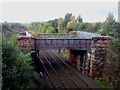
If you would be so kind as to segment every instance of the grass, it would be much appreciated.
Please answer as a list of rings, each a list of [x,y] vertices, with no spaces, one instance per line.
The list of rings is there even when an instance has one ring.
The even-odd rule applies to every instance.
[[[76,36],[56,36],[48,35],[46,36],[37,36],[35,37],[44,38],[79,38]]]
[[[111,88],[109,84],[105,81],[104,80],[92,79],[95,84],[101,88],[101,90],[109,90]]]
[[[63,50],[62,49],[61,55],[66,59],[67,59],[67,52]]]

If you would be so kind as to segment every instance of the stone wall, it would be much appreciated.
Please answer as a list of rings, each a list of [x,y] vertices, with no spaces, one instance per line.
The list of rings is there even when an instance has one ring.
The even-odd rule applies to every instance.
[[[91,41],[92,45],[91,43],[91,46],[90,50],[86,49],[86,53],[85,53],[81,50],[69,50],[68,53],[68,61],[74,66],[81,71],[81,73],[85,74],[91,77],[101,78],[103,76],[106,59],[107,49],[111,40],[111,38],[109,37],[95,37],[97,38],[93,38]],[[82,56],[83,62],[82,62],[80,56],[81,58],[81,54]],[[85,54],[83,55],[82,55],[82,51]],[[80,64],[82,63],[82,65]]]
[[[18,41],[18,45],[21,51],[26,52],[34,51],[35,49],[35,42],[33,37],[28,38],[30,37],[20,37],[22,38],[18,38],[17,43]]]

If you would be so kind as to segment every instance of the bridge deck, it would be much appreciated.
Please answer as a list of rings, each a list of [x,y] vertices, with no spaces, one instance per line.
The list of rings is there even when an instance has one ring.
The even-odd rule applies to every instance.
[[[54,39],[56,38],[52,39],[42,39],[38,38],[40,39],[35,39],[36,43],[35,42],[36,45],[35,46],[37,50],[42,49],[57,49],[55,48],[59,49],[63,48],[70,49],[75,49],[86,48],[91,46],[91,39]]]
[[[38,50],[47,49],[63,49],[61,48],[68,49],[77,49],[79,50],[84,49],[82,50],[86,49],[87,50],[91,48],[92,47],[101,46],[105,47],[108,46],[109,42],[111,41],[111,37],[107,37],[103,36],[105,37],[93,37],[92,39],[88,39],[72,38],[39,38],[29,37],[31,38],[27,37],[24,37],[18,38],[18,46],[22,49]]]

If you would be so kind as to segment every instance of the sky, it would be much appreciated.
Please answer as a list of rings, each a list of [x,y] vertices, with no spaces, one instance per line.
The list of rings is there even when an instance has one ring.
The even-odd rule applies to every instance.
[[[117,21],[118,17],[118,2],[4,2],[0,4],[2,4],[2,9],[1,7],[2,13],[2,21],[15,22],[26,23],[37,22],[41,22],[50,20],[55,19],[60,17],[64,18],[65,14],[67,13],[71,13],[76,17],[80,14],[82,17],[84,22],[101,22],[105,21],[105,20],[108,15],[108,13],[112,13]]]

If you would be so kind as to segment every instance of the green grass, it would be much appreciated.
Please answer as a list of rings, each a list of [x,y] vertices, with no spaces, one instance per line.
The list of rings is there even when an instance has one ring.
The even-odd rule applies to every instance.
[[[79,38],[76,36],[56,36],[48,35],[46,36],[37,36],[35,37],[44,38]]]
[[[63,56],[66,60],[67,58],[67,53],[62,53]]]
[[[109,90],[111,87],[110,86],[106,81],[102,80],[92,79],[95,84],[101,88],[101,90]]]

